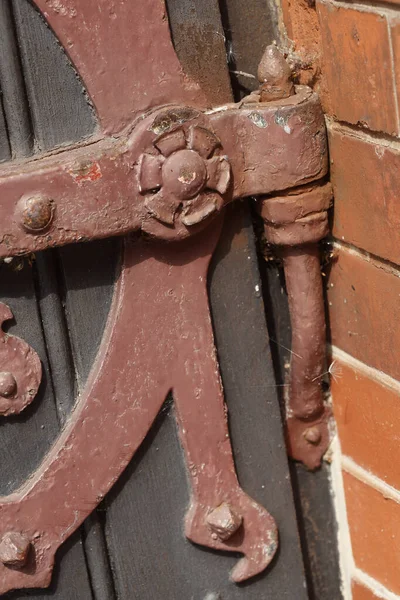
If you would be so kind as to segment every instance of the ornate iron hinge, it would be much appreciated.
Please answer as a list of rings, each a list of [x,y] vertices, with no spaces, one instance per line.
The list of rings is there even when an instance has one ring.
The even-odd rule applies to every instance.
[[[110,29],[109,14],[96,9],[96,0],[86,0],[79,9],[80,21],[71,18],[75,3],[65,0],[61,12],[42,0],[36,1],[83,76],[103,129],[90,142],[34,160],[13,163],[0,170],[0,257],[19,255],[74,242],[141,232],[147,235],[126,237],[121,269],[101,346],[87,383],[62,433],[37,471],[17,492],[0,499],[0,594],[14,588],[49,586],[56,550],[72,534],[109,491],[146,436],[168,393],[172,391],[191,484],[191,501],[185,521],[185,535],[193,542],[219,550],[243,553],[231,576],[238,583],[262,572],[271,561],[279,545],[275,519],[242,490],[236,476],[209,311],[206,283],[208,265],[218,239],[224,207],[235,199],[254,196],[264,221],[267,240],[281,249],[289,297],[293,329],[291,380],[287,409],[287,427],[290,455],[315,469],[328,445],[327,412],[319,383],[324,366],[325,323],[317,242],[328,233],[327,212],[331,202],[331,189],[325,178],[328,169],[325,124],[318,96],[305,86],[294,87],[286,60],[275,46],[268,47],[259,68],[260,89],[239,103],[210,109],[200,90],[182,75],[170,42],[168,28],[158,17],[160,2],[118,4],[118,31]],[[0,408],[5,415],[23,409],[36,393],[41,370],[35,355],[24,347],[24,360],[31,365],[31,377],[7,355],[7,373],[0,373]],[[144,42],[132,35],[132,22],[139,32],[144,20],[159,43],[148,45],[146,66],[137,63],[134,82],[129,64],[118,70],[118,63]]]

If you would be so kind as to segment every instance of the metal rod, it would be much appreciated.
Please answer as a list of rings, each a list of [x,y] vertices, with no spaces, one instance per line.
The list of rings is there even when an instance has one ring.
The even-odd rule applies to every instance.
[[[318,244],[311,243],[300,246],[288,247],[281,247],[280,252],[283,260],[288,297],[292,329],[290,388],[289,407],[296,417],[304,420],[315,419],[323,412],[323,400],[321,386],[321,377],[323,373],[325,357],[326,330],[320,266],[320,260]]]

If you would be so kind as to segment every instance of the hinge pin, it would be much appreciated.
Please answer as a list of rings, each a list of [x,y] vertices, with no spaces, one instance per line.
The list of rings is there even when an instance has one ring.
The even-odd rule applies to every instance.
[[[281,51],[273,44],[267,47],[260,61],[257,74],[260,84],[261,98],[261,102],[267,102],[275,100],[279,100],[291,96],[295,93],[294,85],[292,79],[292,70]]]

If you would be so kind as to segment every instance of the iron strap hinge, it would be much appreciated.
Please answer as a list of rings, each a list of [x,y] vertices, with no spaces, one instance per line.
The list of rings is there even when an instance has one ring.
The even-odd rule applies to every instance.
[[[105,496],[141,443],[171,388],[173,392],[191,483],[191,501],[184,525],[187,538],[201,545],[244,554],[231,575],[237,583],[260,573],[271,561],[278,547],[277,527],[272,516],[242,491],[236,476],[214,346],[206,289],[207,269],[221,229],[219,215],[227,204],[237,199],[253,196],[264,223],[266,239],[280,250],[285,271],[293,329],[291,377],[287,401],[287,436],[290,455],[313,469],[319,465],[328,444],[328,410],[324,404],[320,385],[325,359],[325,327],[318,243],[328,232],[327,212],[333,196],[326,178],[328,170],[327,140],[323,113],[317,94],[307,87],[293,85],[289,66],[276,46],[268,46],[259,67],[260,89],[238,103],[205,110],[175,103],[142,111],[126,129],[38,159],[12,163],[0,169],[0,259],[67,244],[138,232],[154,239],[154,244],[139,244],[127,237],[122,268],[101,347],[85,389],[57,442],[36,472],[17,492],[0,500],[0,594],[16,587],[49,586],[56,550]],[[40,380],[40,363],[35,352],[19,339],[1,345],[0,359],[10,367],[0,374],[0,414],[18,414],[34,399]],[[160,307],[156,299],[162,296],[162,336],[169,341],[167,354],[156,328],[146,330],[139,324],[160,322]],[[98,413],[108,433],[106,457],[98,453],[104,436],[98,422]],[[1,304],[1,321],[11,317],[8,308]],[[122,365],[119,356],[130,356]],[[157,240],[176,242],[162,245]]]

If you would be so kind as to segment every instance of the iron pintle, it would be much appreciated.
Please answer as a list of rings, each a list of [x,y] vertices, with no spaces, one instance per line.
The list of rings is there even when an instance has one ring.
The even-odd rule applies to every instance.
[[[258,77],[260,84],[261,98],[261,102],[267,102],[282,99],[291,96],[295,93],[294,86],[292,79],[292,70],[281,52],[275,44],[270,44],[266,49],[261,59],[258,69]]]

